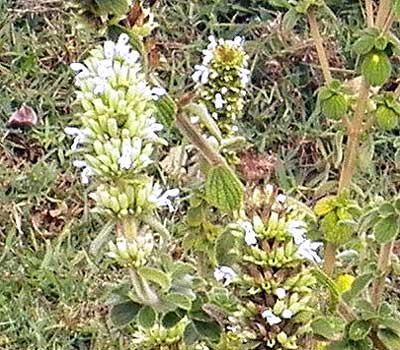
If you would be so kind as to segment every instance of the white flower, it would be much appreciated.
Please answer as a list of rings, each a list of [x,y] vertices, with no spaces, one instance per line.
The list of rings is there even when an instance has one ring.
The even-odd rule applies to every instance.
[[[281,314],[282,318],[286,319],[290,319],[293,315],[293,312],[291,310],[287,309],[285,309]]]
[[[283,288],[277,288],[275,291],[275,295],[279,298],[277,299],[281,299],[285,298],[286,294],[286,290]]]
[[[221,89],[221,94],[224,95],[228,92],[228,91],[227,87],[223,86]]]
[[[234,132],[236,132],[240,129],[235,125],[233,126],[232,126],[231,130]]]
[[[132,164],[132,157],[136,150],[132,147],[130,139],[124,139],[123,142],[122,146],[121,155],[119,159],[118,158],[118,163],[121,169],[123,169],[127,170],[131,168]]]
[[[95,95],[99,95],[104,93],[107,87],[107,84],[105,80],[97,77],[93,79],[94,87],[93,92]]]
[[[151,89],[152,97],[153,100],[157,100],[161,97],[165,95],[167,93],[165,89],[161,87],[155,87]]]
[[[214,104],[216,109],[220,109],[223,108],[224,104],[226,104],[226,101],[223,99],[221,94],[219,93],[218,92],[215,96]]]
[[[282,320],[281,318],[277,316],[270,310],[266,310],[260,315],[266,320],[268,324],[272,326],[272,325],[279,324]]]
[[[67,135],[74,136],[74,141],[71,147],[71,149],[73,152],[77,151],[78,147],[78,145],[84,143],[87,139],[90,134],[90,130],[88,129],[81,129],[73,127],[67,127],[63,129],[65,130],[64,131]]]
[[[305,235],[307,231],[306,230],[306,224],[304,221],[300,220],[293,220],[288,223],[287,228],[287,229],[289,233],[293,238],[296,245],[300,245],[301,244],[306,240]]]
[[[245,38],[244,40],[244,38],[240,36],[236,36],[233,41],[233,47],[237,48],[241,48],[239,47],[243,46]]]
[[[244,68],[240,68],[238,72],[238,74],[241,80],[242,85],[245,86],[250,82],[250,70]]]
[[[190,117],[190,120],[192,124],[197,124],[200,120],[201,119],[197,116],[194,116]]]
[[[104,57],[108,59],[112,59],[114,57],[115,53],[115,46],[114,42],[110,41],[105,41],[104,44]]]
[[[215,269],[214,274],[215,279],[218,281],[224,281],[224,286],[226,286],[233,282],[237,275],[233,269],[227,266],[222,266],[220,267]]]
[[[245,221],[241,223],[241,227],[244,229],[245,233],[245,237],[244,237],[246,244],[250,246],[252,245],[256,245],[257,243],[257,237],[255,232],[251,223],[247,221]]]
[[[196,71],[193,73],[192,78],[196,83],[206,84],[208,82],[208,78],[210,74],[210,70],[204,65],[196,65],[195,68]]]
[[[163,193],[162,194],[162,189],[158,183],[156,183],[153,188],[153,190],[149,197],[149,201],[153,203],[158,206],[168,206],[170,212],[174,210],[171,201],[168,197],[176,197],[180,194],[178,189],[172,189],[168,190]]]
[[[93,175],[93,171],[91,167],[84,161],[80,160],[75,160],[73,163],[74,166],[78,168],[83,168],[81,174],[81,183],[84,184],[88,184],[90,181],[90,176]]]
[[[90,72],[86,66],[81,63],[72,63],[70,66],[73,71],[78,72],[78,73],[76,77],[77,80],[84,78],[86,78],[90,76]]]
[[[322,246],[322,243],[318,242],[312,242],[309,240],[304,240],[306,241],[302,242],[298,248],[297,254],[301,257],[305,259],[309,260],[315,263],[320,263],[322,260],[316,251]]]
[[[284,203],[286,201],[287,197],[286,195],[282,194],[278,194],[276,198],[277,202],[282,203]]]
[[[163,129],[163,125],[159,123],[157,123],[155,118],[153,117],[152,117],[148,119],[148,125],[145,130],[144,133],[144,137],[149,140],[154,141],[158,139],[158,135],[155,133],[162,130]]]

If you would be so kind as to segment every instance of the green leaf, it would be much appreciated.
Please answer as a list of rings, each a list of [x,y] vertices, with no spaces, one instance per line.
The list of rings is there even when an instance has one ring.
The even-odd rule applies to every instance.
[[[367,273],[362,275],[358,277],[353,281],[351,289],[343,294],[342,297],[346,302],[349,302],[359,295],[368,288],[369,284],[371,283],[374,277],[375,276],[371,273]]]
[[[320,269],[314,269],[313,268],[312,273],[320,284],[327,288],[330,293],[330,298],[332,303],[335,304],[339,301],[339,292],[336,286],[336,283],[326,274]]]
[[[374,235],[377,242],[381,244],[385,244],[392,241],[396,239],[399,233],[399,228],[396,216],[392,215],[393,216],[384,217],[377,221],[373,228]]]
[[[240,257],[238,246],[238,241],[236,237],[228,230],[224,231],[217,239],[215,245],[215,254],[218,264],[221,265],[230,266],[236,262],[237,262]]]
[[[375,47],[377,50],[384,51],[386,48],[388,44],[388,40],[387,37],[383,36],[381,36],[375,40]]]
[[[209,322],[193,321],[194,324],[199,334],[203,337],[210,341],[214,342],[218,342],[220,338],[221,334],[221,328],[219,324],[215,322]]]
[[[138,317],[138,324],[144,328],[148,329],[153,327],[155,323],[156,319],[156,313],[152,307],[148,306],[144,306],[139,312]]]
[[[311,324],[311,326],[312,330],[315,335],[319,335],[329,340],[333,340],[337,337],[338,329],[332,325],[328,318],[324,317],[322,317],[315,319]]]
[[[167,274],[160,270],[153,268],[144,266],[138,269],[138,273],[145,279],[154,283],[158,284],[165,291],[171,288],[171,280],[169,276]]]
[[[370,332],[372,328],[369,322],[362,320],[355,320],[350,326],[348,332],[348,337],[352,340],[358,341],[366,338]]]
[[[399,350],[400,348],[400,336],[388,329],[382,329],[378,331],[377,335],[379,339],[386,346],[388,350]]]
[[[175,119],[177,112],[177,106],[174,100],[167,94],[165,94],[155,101],[154,102],[156,108],[156,112],[157,120],[165,127],[169,129],[171,128],[175,120]]]
[[[192,345],[196,343],[197,341],[201,339],[201,337],[195,326],[193,322],[190,322],[186,327],[184,333],[183,338],[186,345]]]
[[[391,130],[395,129],[398,123],[398,119],[399,117],[397,113],[394,110],[383,105],[382,105],[377,108],[376,113],[376,117],[377,125],[383,130]]]
[[[368,83],[375,86],[383,85],[389,78],[391,74],[392,70],[391,62],[388,57],[384,52],[380,51],[372,51],[364,57],[361,67],[362,74]]]
[[[392,204],[388,203],[383,203],[379,208],[379,214],[383,216],[384,217],[390,216],[396,213],[396,209],[395,208]]]
[[[327,118],[335,120],[339,120],[347,114],[348,106],[347,101],[344,95],[342,94],[335,94],[328,99],[321,101],[320,106],[321,106],[321,110],[322,112]]]
[[[231,212],[240,208],[242,203],[244,191],[243,186],[231,169],[222,165],[211,168],[208,174],[205,188],[207,201],[212,205],[224,212]]]
[[[187,296],[182,294],[176,293],[170,293],[164,297],[164,301],[168,302],[182,309],[186,310],[190,310],[192,306],[192,299]]]
[[[300,18],[300,14],[293,8],[290,8],[285,14],[282,21],[282,26],[284,31],[289,32],[294,28]]]
[[[172,311],[165,314],[162,319],[162,323],[163,327],[167,328],[171,328],[175,326],[185,315],[185,313],[177,313],[176,311]]]
[[[118,304],[112,306],[110,312],[110,318],[113,324],[118,327],[122,327],[128,324],[134,320],[138,313],[141,307],[140,305],[131,301],[128,301]]]
[[[372,35],[364,34],[353,44],[353,49],[356,54],[360,55],[364,55],[368,53],[374,48],[376,37]]]
[[[383,317],[378,319],[379,324],[385,327],[386,328],[391,330],[400,336],[400,320],[398,319],[393,318],[389,317]]]
[[[129,1],[127,0],[95,0],[98,6],[99,10],[100,13],[105,15],[107,14],[111,14],[119,16],[121,16],[126,15],[129,10]]]

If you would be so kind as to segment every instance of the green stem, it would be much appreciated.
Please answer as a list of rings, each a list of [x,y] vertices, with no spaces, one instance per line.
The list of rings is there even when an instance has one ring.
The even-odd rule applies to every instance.
[[[371,297],[372,305],[376,308],[378,308],[384,289],[385,285],[385,280],[389,272],[390,263],[390,259],[393,250],[394,242],[392,241],[381,246],[378,263],[378,268],[379,276],[374,281],[371,290]]]
[[[329,242],[327,242],[325,247],[324,254],[324,260],[323,269],[325,273],[329,276],[333,274],[335,266],[336,260],[336,247],[333,243]]]

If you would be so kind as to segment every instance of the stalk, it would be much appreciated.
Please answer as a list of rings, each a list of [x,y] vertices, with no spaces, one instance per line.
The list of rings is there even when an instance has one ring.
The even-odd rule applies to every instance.
[[[326,52],[323,45],[323,41],[320,34],[318,24],[315,15],[314,9],[311,9],[308,13],[308,20],[310,28],[310,32],[314,42],[316,48],[320,63],[323,74],[325,80],[328,85],[332,82],[332,78],[327,57]]]
[[[375,279],[372,286],[371,291],[371,297],[372,305],[376,308],[378,307],[384,290],[385,284],[385,279],[389,272],[390,262],[390,258],[393,250],[394,242],[392,241],[381,246],[378,263],[378,269],[380,276]]]
[[[373,27],[374,25],[374,17],[373,4],[372,0],[365,0],[366,14],[366,19],[368,28],[369,27]]]
[[[378,11],[376,19],[376,25],[378,28],[382,28],[384,25],[392,9],[392,4],[393,6],[392,0],[382,0],[379,5]]]

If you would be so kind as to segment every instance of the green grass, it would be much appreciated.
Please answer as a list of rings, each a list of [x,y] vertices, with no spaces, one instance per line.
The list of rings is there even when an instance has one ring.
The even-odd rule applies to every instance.
[[[0,1],[0,189],[0,349],[9,350],[75,349],[84,350],[127,349],[128,335],[112,328],[106,318],[110,289],[122,273],[100,255],[95,258],[88,253],[90,243],[104,223],[97,217],[89,214],[88,189],[83,188],[71,164],[69,141],[62,131],[73,119],[73,84],[69,64],[79,59],[87,50],[102,38],[101,34],[81,28],[72,8],[62,1]],[[229,5],[223,0],[194,1],[180,0],[160,1],[154,11],[160,26],[155,33],[156,48],[165,59],[154,70],[166,84],[173,95],[180,96],[193,87],[190,77],[194,65],[201,60],[201,52],[210,33],[228,38],[238,34],[248,38],[248,49],[253,61],[253,83],[250,100],[241,125],[244,135],[253,141],[258,152],[271,151],[279,160],[274,181],[282,187],[304,199],[312,199],[314,193],[310,188],[327,186],[338,177],[338,154],[343,145],[334,143],[338,128],[328,124],[313,112],[315,104],[314,91],[321,82],[312,49],[302,34],[282,40],[282,34],[273,23],[276,13],[259,7],[262,1],[236,1]],[[366,151],[364,176],[358,184],[366,197],[378,194],[392,194],[400,185],[399,171],[400,158],[395,134],[379,133],[374,142],[375,154],[369,162]],[[40,115],[40,124],[24,132],[8,131],[6,123],[11,113],[24,103],[30,106]],[[341,48],[336,54],[345,64],[355,62],[350,53],[351,34],[336,27],[328,34],[339,39]],[[337,16],[356,27],[360,25],[359,17],[355,15],[357,1]]]

